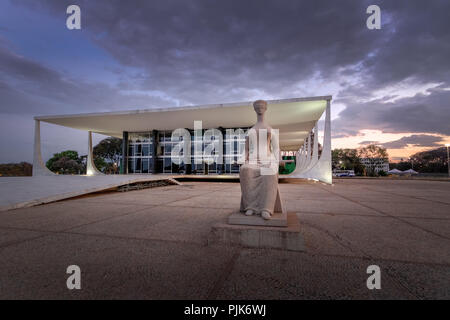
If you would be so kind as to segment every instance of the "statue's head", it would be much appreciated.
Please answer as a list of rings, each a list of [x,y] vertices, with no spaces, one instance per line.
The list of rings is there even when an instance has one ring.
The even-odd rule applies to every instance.
[[[254,102],[253,105],[255,112],[259,115],[264,114],[267,109],[267,102],[263,100],[258,100]]]

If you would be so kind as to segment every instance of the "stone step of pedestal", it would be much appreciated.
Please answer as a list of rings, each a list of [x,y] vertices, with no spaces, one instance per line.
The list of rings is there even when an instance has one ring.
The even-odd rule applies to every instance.
[[[262,226],[286,227],[288,226],[287,217],[287,213],[285,212],[274,213],[271,218],[272,219],[266,220],[259,215],[246,216],[243,212],[237,212],[232,214],[228,218],[228,223],[234,225]]]
[[[295,213],[287,213],[287,227],[261,226],[235,225],[223,223],[214,225],[207,243],[218,243],[232,245],[237,245],[245,247],[282,249],[296,251],[304,251],[304,241],[300,232],[300,225],[298,217]]]

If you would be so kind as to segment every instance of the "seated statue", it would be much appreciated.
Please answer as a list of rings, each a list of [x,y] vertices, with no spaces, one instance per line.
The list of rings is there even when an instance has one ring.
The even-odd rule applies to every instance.
[[[274,149],[274,143],[278,143],[278,139],[273,139],[273,129],[264,121],[264,114],[267,109],[267,102],[263,100],[256,100],[253,105],[255,111],[257,115],[257,123],[250,129],[246,138],[245,149],[245,162],[240,169],[240,184],[242,193],[240,211],[245,213],[246,216],[259,215],[266,220],[270,219],[275,210],[281,212],[281,202],[278,191],[278,161]]]

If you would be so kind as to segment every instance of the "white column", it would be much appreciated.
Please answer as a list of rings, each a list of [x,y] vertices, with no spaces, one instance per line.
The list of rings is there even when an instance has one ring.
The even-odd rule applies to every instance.
[[[332,184],[332,166],[331,143],[331,114],[330,107],[331,101],[327,99],[327,104],[325,124],[324,133],[324,141],[321,159],[321,164],[319,170],[321,179],[320,180],[330,184]]]
[[[306,160],[306,153],[305,149],[306,149],[307,138],[306,137],[303,145],[299,150],[299,160],[296,164],[296,168],[294,172],[299,173],[300,173]]]
[[[327,100],[325,123],[324,130],[323,147],[320,159],[317,162],[317,163],[308,170],[299,172],[296,170],[288,177],[297,178],[305,178],[319,180],[328,184],[332,184],[331,147],[331,119],[330,104],[330,100]]]
[[[306,170],[311,162],[311,132],[309,132],[308,137],[308,144],[306,146],[306,159],[305,166],[304,164],[303,170]]]
[[[305,156],[304,161],[301,165],[298,172],[299,173],[305,172],[308,167],[310,163],[311,159],[311,132],[310,132],[307,137],[304,146],[305,144]]]
[[[41,150],[40,127],[40,121],[35,119],[34,147],[33,160],[32,176],[42,176],[57,175],[51,171],[46,167],[42,158]]]
[[[103,173],[98,170],[95,165],[93,157],[92,137],[92,132],[90,131],[88,131],[88,146],[87,165],[87,174],[88,176],[95,175],[102,175]]]
[[[307,171],[311,169],[317,164],[318,160],[318,121],[317,121],[314,128],[314,138],[312,150],[311,160],[309,165],[308,168],[305,169],[305,171]]]

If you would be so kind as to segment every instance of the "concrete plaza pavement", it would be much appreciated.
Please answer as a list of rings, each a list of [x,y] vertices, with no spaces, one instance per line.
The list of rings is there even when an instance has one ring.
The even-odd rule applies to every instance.
[[[295,212],[299,218],[306,248],[304,252],[236,247],[209,241],[212,225],[226,221],[229,214],[239,208],[240,186],[235,182],[193,182],[123,193],[115,192],[91,195],[33,207],[0,212],[0,299],[11,299],[221,299],[450,299],[450,183],[445,181],[398,180],[382,179],[336,179],[333,186],[310,182],[280,184],[282,197],[289,212]],[[66,267],[77,264],[81,269],[82,290],[68,290],[66,286]],[[381,290],[367,290],[367,267],[374,264],[381,268]]]

